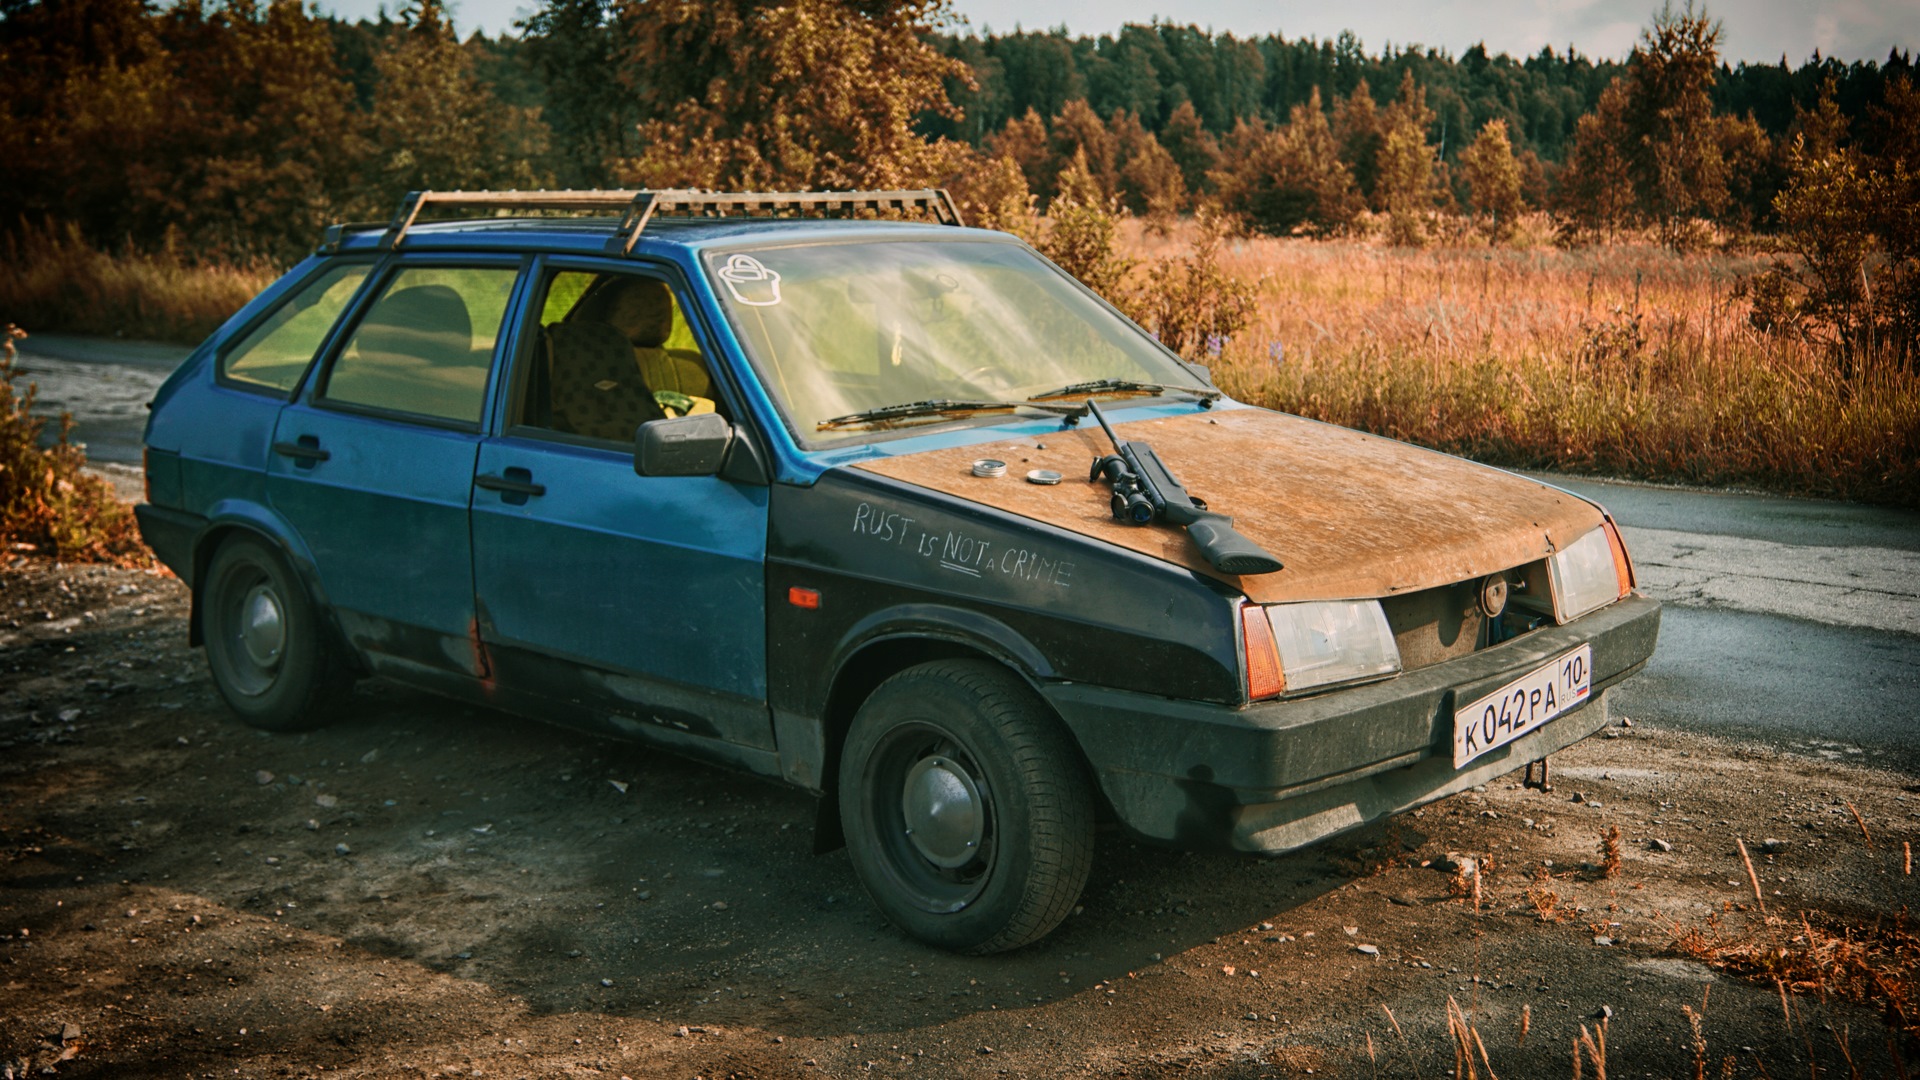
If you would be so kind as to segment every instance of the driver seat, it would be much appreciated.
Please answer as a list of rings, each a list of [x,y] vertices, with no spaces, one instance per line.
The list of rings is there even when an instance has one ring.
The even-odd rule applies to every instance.
[[[632,349],[621,332],[605,322],[574,320],[548,326],[544,331],[550,386],[553,430],[606,441],[631,442],[640,424],[666,416],[635,367]]]

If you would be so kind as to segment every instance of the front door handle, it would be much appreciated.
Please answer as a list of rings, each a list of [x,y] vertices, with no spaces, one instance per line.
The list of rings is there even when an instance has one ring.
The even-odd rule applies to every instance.
[[[308,463],[330,460],[330,452],[320,447],[313,436],[303,436],[300,442],[276,442],[271,446],[275,453]]]
[[[544,485],[532,482],[528,470],[516,469],[505,470],[509,475],[479,474],[474,478],[474,485],[480,488],[511,494],[526,496],[543,496],[547,490]],[[521,476],[511,475],[517,473]]]

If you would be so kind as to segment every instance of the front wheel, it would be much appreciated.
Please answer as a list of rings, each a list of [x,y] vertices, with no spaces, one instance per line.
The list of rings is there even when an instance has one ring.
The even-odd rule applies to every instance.
[[[1041,938],[1067,916],[1084,885],[1091,865],[1094,807],[1084,769],[1066,734],[1025,683],[993,664],[974,661],[942,661],[910,668],[884,682],[862,706],[851,727],[840,765],[839,808],[855,868],[878,907],[904,932],[935,946],[977,955],[1013,949]]]
[[[216,686],[229,705],[247,724],[266,730],[288,732],[311,730],[325,723],[352,683],[327,639],[308,592],[277,552],[260,540],[239,536],[222,544],[212,559],[201,587],[201,615],[209,665]]]

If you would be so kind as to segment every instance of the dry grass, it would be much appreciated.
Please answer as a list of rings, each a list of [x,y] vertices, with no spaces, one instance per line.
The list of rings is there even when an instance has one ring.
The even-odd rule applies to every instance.
[[[112,256],[87,245],[71,227],[49,226],[25,229],[0,239],[0,319],[40,331],[60,330],[147,340],[198,343],[281,274],[281,268],[262,263],[238,266],[197,264],[177,250],[156,255]]]
[[[1916,971],[1920,971],[1920,942],[1901,914],[1883,919],[1870,926],[1828,920],[1829,916],[1803,916],[1795,921],[1770,916],[1734,930],[1713,919],[1706,926],[1675,927],[1675,951],[1728,973],[1764,985],[1779,984],[1783,994],[1810,995],[1880,1008],[1888,1027],[1905,1039],[1920,1039],[1920,1017],[1915,1014]]]
[[[1791,493],[1920,506],[1920,375],[1876,371],[1850,384],[1838,377],[1830,359],[1805,341],[1762,334],[1748,324],[1745,302],[1731,297],[1736,280],[1762,267],[1758,257],[1710,253],[1679,256],[1645,243],[1576,250],[1458,246],[1412,251],[1361,241],[1251,239],[1232,242],[1222,257],[1226,270],[1258,282],[1258,309],[1249,325],[1212,360],[1220,386],[1242,399],[1499,464],[1694,484],[1746,486]],[[1131,255],[1151,257],[1177,252],[1191,239],[1178,229],[1169,237],[1151,237],[1135,226],[1123,235]]]
[[[1746,302],[1731,296],[1736,281],[1762,267],[1759,257],[1708,253],[1678,256],[1645,242],[1569,251],[1543,246],[1494,249],[1469,243],[1412,251],[1370,242],[1251,239],[1230,242],[1220,261],[1226,271],[1257,286],[1253,320],[1212,359],[1221,386],[1242,399],[1498,464],[1693,484],[1741,486],[1920,507],[1920,374],[1877,370],[1848,383],[1819,349],[1801,340],[1765,335],[1747,323]],[[27,229],[0,244],[0,318],[36,329],[65,329],[195,343],[275,278],[275,266],[198,266],[179,254],[115,258],[90,248],[67,229]],[[1199,234],[1191,221],[1154,236],[1136,220],[1124,222],[1121,243],[1127,254],[1149,260],[1182,257]]]

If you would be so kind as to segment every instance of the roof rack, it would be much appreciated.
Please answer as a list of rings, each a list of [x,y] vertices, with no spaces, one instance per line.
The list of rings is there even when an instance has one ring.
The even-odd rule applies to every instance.
[[[384,229],[379,246],[384,250],[398,249],[422,212],[430,207],[454,207],[472,210],[589,211],[620,211],[620,222],[606,249],[611,253],[629,255],[649,221],[657,216],[722,217],[791,217],[851,215],[863,211],[918,211],[929,213],[938,223],[957,226],[964,223],[947,189],[824,192],[716,192],[680,189],[519,191],[496,192],[414,190],[405,196],[390,223],[340,223],[327,228],[320,250],[336,251],[347,234]]]

